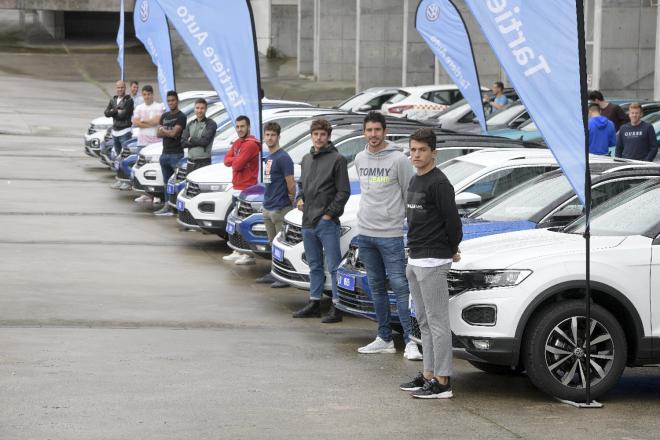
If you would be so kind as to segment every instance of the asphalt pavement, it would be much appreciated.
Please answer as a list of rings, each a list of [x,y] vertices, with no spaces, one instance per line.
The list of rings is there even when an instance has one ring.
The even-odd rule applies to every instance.
[[[660,438],[660,370],[654,368],[627,370],[620,384],[603,399],[603,410],[579,410],[559,403],[536,390],[524,375],[498,376],[482,373],[463,361],[455,360],[454,398],[446,401],[416,401],[397,388],[399,383],[418,372],[422,364],[402,359],[402,339],[395,340],[400,351],[395,355],[359,355],[355,349],[373,339],[376,326],[370,321],[348,317],[341,324],[321,325],[318,319],[292,320],[291,313],[306,302],[306,293],[293,289],[274,290],[252,282],[269,269],[264,259],[255,266],[239,268],[220,259],[230,251],[219,238],[180,230],[172,218],[154,218],[150,208],[132,202],[135,195],[110,189],[114,175],[83,152],[82,136],[92,118],[100,115],[113,84],[98,63],[113,64],[114,54],[94,54],[79,59],[65,51],[45,57],[23,52],[0,53],[0,80],[3,87],[0,117],[0,439],[283,439],[314,438],[327,439],[438,438],[645,439]],[[315,84],[289,78],[278,85],[284,97],[288,86],[310,91]],[[323,87],[318,87],[318,100],[325,99]]]

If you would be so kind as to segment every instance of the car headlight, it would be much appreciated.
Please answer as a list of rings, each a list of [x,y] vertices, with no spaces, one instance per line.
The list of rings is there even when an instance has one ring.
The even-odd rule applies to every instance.
[[[464,271],[452,270],[450,276],[461,284],[464,290],[478,290],[489,289],[499,287],[511,287],[516,286],[523,282],[533,271],[527,270],[494,270],[472,271]]]
[[[224,192],[228,191],[231,187],[231,183],[199,183],[199,188],[201,192]]]

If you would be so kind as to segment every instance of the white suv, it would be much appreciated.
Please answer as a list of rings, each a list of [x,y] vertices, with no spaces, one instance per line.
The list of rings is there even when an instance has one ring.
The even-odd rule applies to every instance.
[[[450,293],[450,313],[455,354],[470,361],[476,367],[488,372],[526,370],[531,381],[542,390],[559,398],[580,401],[585,397],[585,336],[587,327],[584,302],[585,278],[585,259],[584,220],[580,219],[562,230],[529,230],[474,239],[461,244],[462,260],[452,266],[448,278]],[[612,199],[594,210],[591,222],[591,254],[592,306],[590,366],[592,398],[599,398],[616,384],[626,365],[636,366],[660,363],[660,178],[651,178],[647,183],[636,187]]]
[[[381,111],[386,115],[398,117],[406,117],[410,119],[424,120],[446,109],[451,105],[459,101],[463,98],[461,93],[456,85],[452,84],[447,84],[443,85],[432,85],[400,88],[397,94],[390,98],[386,103],[382,105]],[[483,91],[488,91],[488,88],[482,88]]]

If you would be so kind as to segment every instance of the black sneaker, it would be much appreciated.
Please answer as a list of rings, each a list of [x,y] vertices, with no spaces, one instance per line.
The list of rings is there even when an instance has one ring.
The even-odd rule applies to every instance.
[[[420,371],[417,376],[409,382],[404,383],[400,385],[400,389],[406,391],[416,391],[420,390],[424,386],[427,381]]]
[[[442,385],[434,378],[433,380],[427,381],[421,389],[417,391],[415,391],[410,395],[414,398],[429,399],[444,399],[453,397],[453,394],[449,378],[446,385]]]

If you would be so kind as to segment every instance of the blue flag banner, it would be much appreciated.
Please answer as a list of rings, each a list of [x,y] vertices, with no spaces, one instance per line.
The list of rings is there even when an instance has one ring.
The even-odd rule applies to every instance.
[[[117,62],[118,62],[120,69],[120,79],[124,81],[124,25],[125,15],[124,4],[124,0],[120,0],[120,19],[118,31],[116,39],[118,50]]]
[[[487,129],[480,84],[469,35],[461,15],[451,0],[422,0],[417,7],[415,27],[431,49],[442,66],[457,86],[477,117],[484,133]]]
[[[528,111],[579,198],[585,204],[585,178],[586,166],[585,143],[586,137],[582,98],[582,66],[581,59],[583,39],[578,32],[578,6],[575,0],[532,1],[516,0],[465,0],[478,22],[486,38]]]
[[[260,139],[261,135],[261,118],[259,92],[260,88],[258,59],[256,53],[253,20],[248,0],[158,0],[168,18],[177,30],[195,58],[224,105],[233,122],[239,114],[250,117],[253,135]]]
[[[142,42],[147,51],[150,55],[153,63],[157,68],[157,76],[159,91],[163,102],[165,102],[167,91],[171,90],[175,90],[175,81],[169,32],[166,16],[156,0],[137,0],[134,9],[134,25],[137,38]]]

